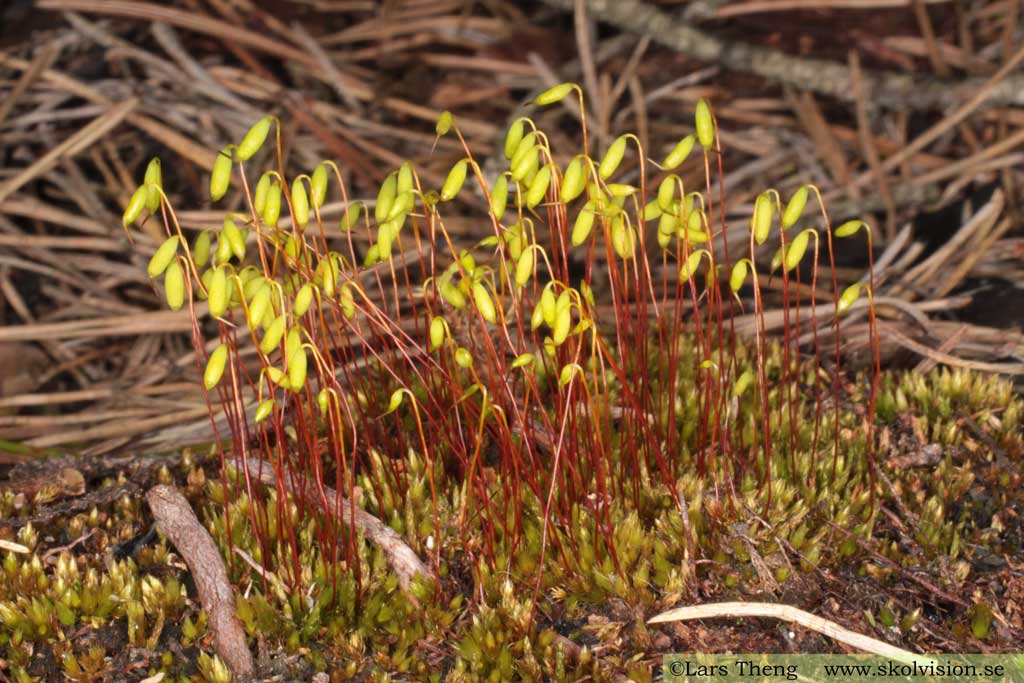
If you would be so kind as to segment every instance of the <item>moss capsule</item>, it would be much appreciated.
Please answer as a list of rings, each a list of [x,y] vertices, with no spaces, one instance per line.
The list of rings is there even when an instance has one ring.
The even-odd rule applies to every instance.
[[[526,204],[528,208],[533,209],[546,197],[551,178],[551,169],[550,165],[544,165],[538,172],[534,178],[527,191],[526,198]]]
[[[150,278],[154,278],[164,273],[176,255],[179,243],[179,239],[177,234],[166,239],[158,248],[151,258],[147,268],[147,272]]]
[[[782,217],[782,225],[784,229],[788,228],[795,224],[801,217],[805,208],[808,199],[809,191],[808,186],[804,185],[795,192],[787,204]]]
[[[146,205],[149,191],[145,185],[136,189],[129,201],[123,214],[122,221],[124,226],[127,226],[133,222],[140,216],[143,209]]]
[[[309,216],[309,199],[305,185],[301,177],[294,180],[291,187],[291,200],[293,212],[293,217],[296,223],[300,228],[304,228],[308,224]]]
[[[709,103],[705,98],[700,98],[696,106],[695,115],[695,119],[696,131],[698,140],[705,149],[710,149],[714,146],[715,132],[715,128],[714,121]]]
[[[760,245],[765,243],[770,233],[773,210],[771,196],[769,192],[766,191],[759,194],[756,199],[750,226],[755,242]]]
[[[661,165],[664,170],[673,170],[682,164],[688,157],[692,150],[696,138],[692,134],[686,136],[680,140],[670,153],[666,156]]]
[[[184,271],[179,262],[175,258],[167,268],[165,272],[165,296],[169,307],[173,310],[179,310],[182,306],[184,302],[185,292]]]
[[[567,203],[573,200],[582,194],[585,189],[586,181],[584,162],[581,157],[575,157],[566,168],[562,181],[559,198],[563,203]]]
[[[232,157],[233,145],[228,145],[221,150],[215,159],[211,175],[210,186],[210,192],[211,198],[215,201],[219,201],[226,193],[229,188],[233,165]]]
[[[508,195],[508,177],[503,173],[497,178],[491,191],[491,195],[490,208],[496,220],[500,221],[506,210]]]
[[[534,100],[534,104],[542,106],[550,105],[558,102],[563,99],[578,86],[574,83],[569,82],[565,82],[550,88],[538,95]]]
[[[623,160],[629,138],[626,134],[617,138],[609,147],[601,161],[598,170],[599,177],[603,180],[607,180],[618,168]]]
[[[147,189],[146,209],[152,214],[159,210],[161,201],[162,176],[161,163],[159,158],[154,157],[147,166],[144,178],[144,184]]]
[[[270,116],[265,116],[255,123],[246,134],[236,149],[237,158],[241,161],[246,161],[254,155],[261,148],[265,141],[270,130],[274,118]]]
[[[506,158],[511,160],[520,142],[524,136],[525,127],[524,120],[521,118],[513,122],[506,134],[504,145],[504,153]]]
[[[397,174],[393,172],[387,176],[378,193],[374,213],[375,220],[379,223],[385,220],[394,202],[397,192]]]
[[[204,385],[207,390],[213,389],[220,381],[225,370],[228,356],[228,347],[222,343],[216,347],[214,351],[210,354],[204,373]]]
[[[314,170],[311,177],[310,203],[312,207],[318,210],[322,207],[326,198],[328,183],[328,172],[326,163],[320,163]]]

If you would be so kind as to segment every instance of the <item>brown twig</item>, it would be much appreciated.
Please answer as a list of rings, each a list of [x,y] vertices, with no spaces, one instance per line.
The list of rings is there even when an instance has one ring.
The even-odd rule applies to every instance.
[[[159,530],[170,540],[187,564],[195,583],[201,605],[208,616],[210,629],[213,634],[215,651],[227,665],[236,679],[244,681],[251,679],[255,669],[253,659],[247,645],[244,631],[235,614],[235,594],[229,581],[226,568],[214,541],[199,521],[188,502],[177,490],[169,486],[160,485],[153,487],[145,496]]]
[[[739,42],[729,42],[715,37],[705,30],[692,27],[676,20],[655,6],[641,0],[587,0],[587,10],[594,18],[610,23],[623,30],[650,36],[655,42],[708,63],[716,63],[733,70],[750,73],[798,88],[826,94],[845,101],[853,100],[852,76],[847,66],[824,60],[796,57],[778,51]],[[921,110],[947,107],[959,103],[958,93],[984,90],[985,99],[992,103],[1020,105],[1024,102],[1024,80],[1019,77],[1009,78],[1001,71],[1002,79],[989,87],[976,79],[953,83],[937,79],[921,82],[908,75],[888,72],[864,73],[865,79],[880,105]],[[565,10],[572,9],[574,0],[544,0],[547,4]],[[912,99],[907,97],[908,92],[914,92]]]
[[[722,617],[769,617],[797,624],[830,637],[843,643],[869,653],[879,655],[912,657],[913,653],[878,640],[849,630],[831,621],[789,605],[781,604],[738,602],[721,603],[689,606],[667,611],[648,620],[649,624]]]

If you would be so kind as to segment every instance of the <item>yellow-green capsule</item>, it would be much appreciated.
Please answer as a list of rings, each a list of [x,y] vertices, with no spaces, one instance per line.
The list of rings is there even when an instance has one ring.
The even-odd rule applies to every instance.
[[[702,146],[706,149],[710,149],[714,146],[715,130],[714,122],[710,106],[705,98],[700,98],[696,106],[695,119],[697,137]]]
[[[690,134],[680,140],[670,153],[666,156],[661,165],[664,170],[673,170],[683,163],[688,157],[692,150],[695,140],[694,135]]]
[[[446,110],[441,113],[438,118],[435,127],[436,136],[440,137],[446,135],[449,131],[453,123],[453,116],[451,112]]]
[[[298,392],[304,387],[307,374],[307,365],[308,361],[305,349],[300,347],[289,357],[287,372],[292,391]]]
[[[271,366],[266,369],[266,375],[271,382],[285,389],[290,389],[290,383],[287,377],[280,369]]]
[[[787,247],[785,259],[785,266],[787,270],[793,270],[799,265],[807,249],[810,235],[812,231],[808,229],[800,232]]]
[[[528,208],[533,209],[546,197],[551,178],[551,169],[550,165],[544,165],[538,172],[529,186],[526,195],[526,204]]]
[[[429,330],[430,351],[434,351],[441,347],[446,337],[446,325],[443,317],[437,316],[432,319]]]
[[[846,222],[834,230],[835,236],[839,238],[845,238],[856,234],[862,225],[866,227],[866,223],[858,219],[854,219]]]
[[[691,244],[702,244],[710,241],[710,236],[706,231],[700,230],[694,230],[688,228],[686,232],[686,237]]]
[[[467,301],[465,296],[460,289],[449,281],[439,282],[439,292],[443,299],[455,308],[460,310],[465,308]]]
[[[376,263],[381,260],[380,257],[378,244],[374,242],[367,250],[363,263],[364,267],[368,267]]]
[[[442,201],[449,201],[457,195],[463,184],[466,178],[468,163],[467,159],[463,159],[458,162],[450,171],[442,187],[440,195]]]
[[[860,295],[861,283],[857,282],[847,287],[842,293],[838,301],[837,311],[837,315],[843,313],[853,305]]]
[[[204,373],[204,385],[207,390],[213,389],[220,381],[225,370],[228,357],[228,349],[227,345],[222,343],[216,347],[209,357]]]
[[[364,204],[360,201],[350,202],[341,218],[340,229],[343,232],[349,232],[361,216]]]
[[[232,153],[234,149],[234,145],[226,145],[217,156],[214,163],[211,175],[210,186],[210,194],[213,201],[218,201],[224,196],[229,188],[233,166]]]
[[[671,244],[671,241],[673,236],[672,232],[665,233],[659,230],[656,234],[656,239],[659,246],[662,250],[667,250]]]
[[[246,247],[245,236],[230,216],[225,218],[223,225],[221,234],[225,239],[231,252],[240,262],[244,259],[246,252]]]
[[[273,119],[271,116],[265,116],[254,124],[245,135],[236,150],[237,158],[241,161],[246,161],[250,158],[261,148],[265,141],[269,132]]]
[[[510,166],[510,174],[513,180],[528,185],[533,176],[537,171],[539,164],[539,159],[536,147],[530,147],[523,153],[516,156]]]
[[[531,248],[522,252],[517,262],[514,277],[516,284],[520,287],[524,287],[532,277],[536,261],[535,249]]]
[[[286,330],[286,325],[287,319],[285,314],[281,314],[274,319],[267,328],[260,343],[260,349],[263,353],[268,355],[274,351],[280,343]]]
[[[749,386],[753,378],[753,373],[750,369],[746,369],[739,377],[735,383],[733,389],[733,395],[739,397],[743,395]]]
[[[578,246],[584,243],[589,237],[593,228],[596,216],[594,203],[591,199],[581,209],[575,221],[571,236],[571,242],[573,246]]]
[[[125,227],[132,223],[141,215],[142,209],[146,206],[148,199],[149,191],[146,185],[141,185],[132,195],[125,209],[122,220]]]
[[[554,325],[558,309],[557,300],[551,287],[549,286],[543,290],[540,300],[540,306],[544,323],[551,327]]]
[[[270,227],[276,227],[280,216],[282,196],[282,188],[280,182],[273,182],[268,189],[264,209],[262,216],[265,223]]]
[[[610,228],[610,233],[613,249],[620,258],[629,259],[633,257],[635,250],[636,235],[632,226],[627,224],[620,215],[615,217]]]
[[[542,300],[538,302],[533,311],[531,317],[531,331],[537,330],[544,322],[544,311],[541,303]]]
[[[258,268],[254,266],[247,266],[238,273],[238,279],[242,287],[242,294],[246,301],[250,301],[256,293],[264,284],[269,282]]]
[[[271,172],[265,172],[260,177],[256,185],[253,196],[253,208],[255,213],[262,216],[265,209],[268,193],[272,182],[274,182]]]
[[[674,175],[669,175],[660,183],[657,194],[657,205],[663,211],[669,211],[671,210],[678,177]]]
[[[292,305],[292,312],[298,317],[305,315],[313,301],[313,286],[306,282],[295,295],[295,301]]]
[[[502,172],[497,178],[491,191],[491,211],[497,221],[500,221],[506,210],[508,195],[508,180],[506,175]]]
[[[536,132],[530,132],[520,139],[510,159],[510,167],[514,168],[529,152],[537,147],[537,140],[538,136]]]
[[[410,190],[398,193],[388,214],[385,219],[385,222],[394,222],[404,218],[411,212],[414,207],[415,199],[415,192]]]
[[[397,191],[397,174],[393,172],[387,176],[378,193],[374,212],[375,220],[379,223],[385,221],[388,214],[396,197]]]
[[[699,250],[690,254],[683,266],[681,267],[679,275],[680,279],[687,280],[695,273],[703,257],[706,252],[703,250]]]
[[[678,225],[681,222],[677,216],[671,213],[663,213],[660,217],[657,230],[658,234],[664,234],[670,236],[676,233]]]
[[[185,291],[184,272],[179,262],[175,258],[167,268],[165,272],[165,296],[169,307],[173,310],[179,310],[184,303]]]
[[[578,86],[574,83],[569,82],[565,82],[550,88],[538,95],[534,100],[534,104],[544,106],[556,103],[563,99]]]
[[[293,213],[293,217],[297,225],[301,228],[305,228],[309,219],[309,200],[305,185],[301,177],[294,180],[291,187],[291,198]]]
[[[300,348],[302,344],[302,328],[297,325],[288,330],[284,345],[284,358],[291,358]]]
[[[477,308],[486,322],[493,324],[497,322],[497,312],[493,301],[485,286],[481,282],[477,282],[472,285],[472,294]]]
[[[644,207],[642,214],[643,221],[646,222],[656,219],[660,219],[664,215],[662,209],[658,206],[657,199],[655,199],[647,203]]]
[[[330,393],[325,387],[318,392],[317,401],[321,417],[326,417],[327,413],[329,409]]]
[[[271,295],[273,290],[270,285],[264,281],[256,291],[252,298],[248,308],[248,319],[249,327],[254,330],[262,320],[267,311],[271,306]]]
[[[795,192],[787,204],[782,217],[782,226],[785,230],[795,224],[801,217],[806,205],[808,198],[809,190],[808,186],[804,185]]]
[[[601,161],[598,170],[598,175],[602,180],[606,180],[617,170],[623,159],[629,138],[628,135],[622,135],[617,138],[609,147]]]
[[[211,316],[215,318],[219,318],[226,312],[230,297],[230,293],[228,289],[228,278],[224,268],[218,268],[214,270],[209,287],[209,311]]]
[[[531,365],[535,362],[535,357],[530,353],[523,353],[515,358],[510,365],[513,370]]]
[[[164,273],[173,260],[177,252],[179,241],[178,235],[174,235],[166,239],[158,248],[151,258],[148,265],[147,271],[150,278],[154,278]]]
[[[198,234],[193,244],[192,251],[193,260],[197,268],[201,268],[206,265],[209,260],[211,243],[210,232],[205,230]]]
[[[730,277],[730,287],[733,292],[736,293],[741,289],[746,279],[748,271],[748,263],[744,260],[740,260],[733,266]]]
[[[349,283],[345,283],[340,289],[339,301],[343,314],[346,318],[351,320],[355,314],[355,300]]]
[[[692,210],[688,215],[686,225],[686,229],[688,233],[702,233],[705,223],[705,215],[702,209]]]
[[[766,191],[759,194],[755,201],[754,211],[751,220],[750,228],[754,236],[755,242],[759,245],[764,244],[770,233],[773,209],[771,197],[770,193]]]
[[[159,210],[161,201],[162,176],[161,163],[159,159],[154,157],[147,166],[144,178],[144,184],[147,189],[147,195],[146,208],[152,214]]]
[[[567,338],[571,330],[572,322],[572,316],[571,307],[559,307],[556,313],[554,324],[552,327],[552,340],[556,346],[560,346]]]
[[[206,269],[200,276],[200,280],[203,286],[202,288],[198,290],[197,295],[200,300],[206,300],[208,297],[208,293],[212,283],[213,277],[215,273],[215,269]]]
[[[566,169],[562,181],[559,198],[564,203],[568,203],[582,194],[586,186],[586,179],[583,159],[577,155],[569,164]]]
[[[473,363],[473,359],[471,354],[465,347],[458,347],[455,353],[455,362],[461,367],[465,369],[471,367]]]
[[[382,259],[386,259],[390,257],[392,250],[393,241],[396,235],[393,222],[385,222],[378,227],[377,238],[378,257]]]
[[[275,406],[275,401],[272,399],[267,399],[260,403],[258,406],[254,416],[254,423],[259,424],[272,414]]]
[[[507,132],[504,144],[504,153],[506,158],[511,161],[520,142],[524,138],[525,125],[524,121],[521,117],[512,124]]]
[[[400,196],[405,193],[416,191],[414,169],[411,161],[406,160],[401,165],[398,172],[396,184],[396,196]]]
[[[230,241],[226,235],[222,231],[218,238],[217,247],[214,256],[216,264],[222,264],[228,262],[232,255],[232,250]]]
[[[326,163],[321,162],[314,170],[311,177],[310,203],[316,210],[322,207],[326,197],[328,182],[328,171]]]

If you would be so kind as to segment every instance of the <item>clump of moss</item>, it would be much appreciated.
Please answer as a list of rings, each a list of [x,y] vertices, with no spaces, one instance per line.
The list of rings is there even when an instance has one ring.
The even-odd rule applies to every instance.
[[[857,570],[875,582],[878,597],[901,579],[895,565],[911,569],[951,594],[976,594],[969,609],[949,611],[941,625],[970,645],[976,638],[1000,648],[994,614],[1000,614],[999,596],[987,593],[974,565],[988,557],[1021,557],[1019,534],[1009,523],[1021,510],[1021,495],[1004,477],[1019,478],[1024,444],[1016,421],[1024,405],[1002,380],[961,371],[937,370],[926,376],[892,373],[885,376],[879,401],[883,449],[876,508],[916,515],[898,528],[889,516],[869,515],[863,489],[808,485],[798,490],[781,477],[770,496],[751,479],[740,486],[734,506],[716,495],[707,478],[684,473],[672,491],[650,476],[643,479],[636,504],[625,497],[606,512],[615,536],[609,539],[596,511],[582,503],[570,511],[573,524],[553,531],[538,590],[536,581],[541,562],[542,504],[536,497],[526,498],[522,536],[496,536],[494,563],[480,551],[485,533],[483,517],[460,520],[464,490],[458,477],[436,470],[444,542],[439,549],[441,582],[416,581],[409,593],[403,592],[379,549],[358,538],[360,574],[346,570],[319,541],[316,518],[300,515],[296,500],[266,493],[267,538],[254,532],[251,500],[208,478],[195,463],[169,473],[188,491],[227,560],[237,593],[237,613],[255,648],[298,657],[291,668],[330,671],[333,680],[384,680],[397,676],[423,681],[612,680],[621,673],[642,681],[674,642],[644,624],[651,615],[680,601],[743,599],[805,585],[807,573],[842,574]],[[58,670],[71,681],[96,681],[124,662],[119,650],[148,652],[141,672],[167,674],[166,680],[223,683],[225,670],[212,653],[204,616],[189,598],[188,576],[163,541],[141,547],[134,558],[103,561],[114,540],[133,539],[149,524],[138,502],[124,500],[41,528],[25,524],[14,538],[31,552],[5,555],[0,573],[0,651],[13,681],[34,681]],[[411,545],[429,554],[434,518],[425,463],[414,452],[409,459],[414,484],[401,505],[365,496],[360,505],[380,510]],[[885,639],[912,643],[927,636],[920,628],[928,603],[885,598],[862,604],[869,628]],[[60,539],[92,531],[86,551],[43,556]],[[278,507],[298,540],[301,573],[292,578],[292,554],[278,524]],[[916,437],[949,433],[953,438],[925,462]],[[894,565],[864,551],[837,522],[845,513],[854,522],[854,536]],[[843,410],[844,441],[855,439],[856,411]],[[486,494],[494,506],[503,507],[505,490],[496,480]],[[815,470],[798,450],[795,462],[805,477]],[[0,499],[5,516],[15,511],[10,493]],[[574,641],[581,649],[568,653],[562,638]],[[832,462],[823,457],[814,467],[827,470]],[[937,419],[943,426],[935,433],[927,426]]]

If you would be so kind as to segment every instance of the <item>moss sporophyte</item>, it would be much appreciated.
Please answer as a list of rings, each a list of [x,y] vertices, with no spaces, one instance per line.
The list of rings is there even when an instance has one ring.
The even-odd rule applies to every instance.
[[[880,366],[870,272],[867,281],[841,290],[834,270],[836,240],[872,233],[858,220],[833,230],[816,187],[802,186],[785,205],[774,189],[760,193],[754,202],[747,245],[730,244],[712,182],[722,174],[720,146],[712,108],[702,99],[696,108],[695,135],[684,136],[656,165],[634,135],[620,135],[600,156],[590,157],[580,88],[567,82],[537,96],[541,106],[578,94],[585,146],[563,163],[530,118],[516,119],[504,140],[508,169],[489,182],[467,146],[437,192],[425,190],[411,161],[386,176],[372,209],[351,201],[338,168],[329,161],[289,180],[277,143],[277,166],[248,179],[278,121],[268,115],[235,144],[218,152],[209,184],[211,198],[239,207],[227,213],[221,230],[187,236],[161,189],[162,167],[154,158],[124,214],[125,226],[147,216],[162,222],[167,236],[150,261],[148,275],[163,282],[167,303],[202,317],[201,299],[218,322],[219,340],[211,347],[195,327],[194,342],[208,400],[223,412],[230,433],[219,435],[223,465],[241,472],[223,481],[225,502],[237,499],[244,481],[253,533],[269,556],[267,510],[252,489],[244,458],[256,453],[280,472],[299,473],[309,489],[296,499],[301,515],[310,511],[309,497],[328,484],[352,495],[359,488],[363,505],[401,529],[414,547],[430,536],[435,571],[450,543],[471,541],[470,555],[490,568],[530,541],[532,514],[539,512],[540,550],[533,582],[539,592],[548,551],[570,566],[581,551],[580,509],[592,510],[592,542],[613,576],[622,577],[625,547],[616,541],[615,509],[632,510],[646,520],[653,490],[687,502],[690,533],[746,510],[768,509],[791,497],[809,507],[833,498],[839,481],[849,493],[830,503],[850,527],[869,533],[874,513],[874,418]],[[852,441],[844,438],[841,318],[854,310],[866,310],[871,323],[868,407]],[[315,525],[326,563],[359,573],[358,539],[322,520]],[[489,234],[472,247],[458,246],[445,225],[445,213],[458,198],[464,210],[476,204]],[[332,178],[344,210],[340,226],[322,215]],[[678,171],[691,162],[704,169],[705,185],[688,192]],[[817,202],[820,226],[795,229],[810,199]],[[295,555],[286,579],[296,587],[302,575],[295,539],[289,540]],[[457,119],[445,112],[436,133],[460,135]],[[783,314],[782,334],[770,334],[766,310]],[[764,268],[763,244],[778,243],[770,268]],[[781,295],[766,295],[764,282],[781,277]],[[828,295],[819,293],[819,270],[828,269]],[[591,287],[599,268],[603,290]]]
[[[620,135],[599,155],[591,156],[582,91],[564,83],[538,96],[540,106],[579,97],[582,149],[552,150],[548,136],[527,117],[514,121],[505,138],[506,169],[488,179],[467,145],[438,189],[426,188],[411,161],[388,173],[372,204],[354,201],[332,162],[291,178],[282,161],[278,121],[263,117],[242,140],[219,151],[210,182],[211,197],[230,206],[223,228],[186,235],[161,188],[160,162],[154,161],[125,211],[124,223],[158,219],[167,234],[148,267],[173,309],[186,306],[196,321],[208,312],[217,322],[217,340],[192,335],[223,465],[212,525],[227,554],[241,547],[272,576],[260,597],[308,613],[298,598],[316,584],[316,605],[342,604],[348,620],[371,619],[402,632],[415,604],[433,606],[407,625],[415,631],[445,617],[459,580],[470,577],[479,611],[459,645],[461,666],[478,675],[512,667],[501,652],[544,670],[545,633],[531,630],[539,609],[555,603],[565,615],[610,595],[649,605],[658,597],[691,594],[700,571],[729,587],[764,571],[783,584],[796,563],[809,570],[855,552],[876,526],[876,418],[906,395],[882,385],[872,262],[863,281],[840,287],[835,252],[849,239],[872,240],[869,225],[856,219],[833,229],[817,187],[802,186],[786,201],[772,188],[755,196],[745,236],[724,230],[721,147],[713,111],[704,99],[696,107],[694,130],[653,163],[635,135]],[[404,597],[368,574],[382,557],[324,506],[328,486],[387,523],[428,563],[437,581],[425,580]],[[954,532],[942,501],[961,476],[951,468],[922,519],[925,541],[947,548]],[[844,373],[843,323],[867,319],[869,362],[866,372]],[[481,238],[475,245],[457,241],[444,222],[455,213],[476,215]],[[254,483],[253,456],[275,471],[279,484],[266,495]],[[247,629],[270,628],[262,603],[239,603]],[[457,119],[446,111],[437,122],[437,135],[461,135]],[[702,187],[683,187],[693,168],[704,171]],[[745,542],[729,530],[745,523]]]

